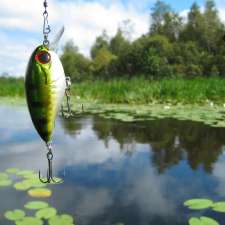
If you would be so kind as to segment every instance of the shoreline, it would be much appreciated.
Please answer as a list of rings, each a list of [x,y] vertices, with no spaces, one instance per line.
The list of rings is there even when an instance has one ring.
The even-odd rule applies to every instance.
[[[103,103],[82,101],[81,99],[77,100],[73,97],[72,99],[72,110],[75,116],[83,114],[95,114],[103,118],[110,119],[114,119],[126,122],[145,121],[149,120],[164,119],[169,118],[173,119],[190,121],[201,122],[212,127],[225,127],[225,107],[222,105],[218,105],[211,103],[206,104],[202,105],[198,104],[182,104],[182,103],[174,105],[170,104],[155,103],[143,105],[121,104],[109,104]],[[17,97],[18,98],[6,97],[0,97],[0,105],[26,106],[25,98]],[[65,107],[65,101],[64,104]]]

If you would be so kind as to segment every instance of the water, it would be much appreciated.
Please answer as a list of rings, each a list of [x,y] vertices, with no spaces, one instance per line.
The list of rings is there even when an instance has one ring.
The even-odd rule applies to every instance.
[[[204,215],[216,219],[221,225],[225,225],[225,214],[213,212],[211,210],[193,211],[189,210],[182,205],[184,201],[191,198],[209,198],[215,201],[225,201],[225,129],[213,128],[194,122],[170,120],[169,119],[145,122],[124,123],[113,120],[108,120],[93,116],[84,115],[84,116],[68,120],[58,118],[54,135],[54,171],[56,175],[61,176],[64,180],[64,184],[51,186],[54,194],[47,201],[61,213],[68,213],[74,216],[77,225],[113,225],[120,223],[127,225],[185,225],[190,217]],[[26,108],[22,107],[2,107],[0,109],[0,171],[13,167],[24,169],[41,170],[45,173],[47,163],[45,157],[46,149],[33,127]],[[0,225],[14,224],[4,219],[3,215],[5,211],[23,207],[26,202],[33,199],[24,192],[16,191],[13,187],[0,188]]]

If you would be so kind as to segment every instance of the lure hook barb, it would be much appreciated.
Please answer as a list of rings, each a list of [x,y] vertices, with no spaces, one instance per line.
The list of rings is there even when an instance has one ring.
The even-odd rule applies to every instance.
[[[54,180],[52,169],[52,163],[53,157],[52,148],[51,144],[47,144],[48,151],[47,155],[48,165],[47,175],[46,180],[42,179],[41,177],[41,173],[39,170],[39,180],[43,183],[52,183],[50,182],[57,183],[61,183],[61,181],[58,182]]]

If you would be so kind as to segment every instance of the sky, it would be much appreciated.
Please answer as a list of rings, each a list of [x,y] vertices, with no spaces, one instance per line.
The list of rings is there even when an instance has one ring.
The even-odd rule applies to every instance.
[[[59,50],[68,40],[72,40],[82,53],[89,57],[89,51],[97,36],[101,34],[105,29],[110,37],[116,34],[117,28],[121,25],[122,21],[130,20],[132,24],[133,30],[131,38],[136,39],[148,31],[150,20],[149,13],[156,0],[66,0],[48,0],[49,21],[52,31],[49,37],[50,41],[54,39],[55,36],[62,26],[65,26],[65,31],[60,43]],[[43,21],[43,0],[0,0],[0,42],[1,46],[0,53],[0,75],[4,73],[14,76],[22,76],[25,74],[27,63],[32,52],[36,47],[42,43],[43,39],[42,31]],[[188,10],[194,1],[190,0],[163,0],[170,5],[173,9],[182,15],[187,14]],[[215,0],[218,7],[221,19],[225,22],[225,0]],[[204,4],[204,0],[195,0],[202,8]]]

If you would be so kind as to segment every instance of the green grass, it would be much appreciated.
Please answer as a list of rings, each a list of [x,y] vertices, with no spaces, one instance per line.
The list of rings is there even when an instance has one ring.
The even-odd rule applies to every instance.
[[[120,104],[139,104],[162,103],[170,103],[174,104],[178,103],[185,104],[204,104],[211,101],[217,104],[225,104],[225,79],[216,77],[211,78],[180,79],[171,79],[157,80],[147,80],[143,78],[137,78],[128,80],[126,79],[120,79],[108,81],[99,80],[93,81],[88,81],[80,83],[74,83],[72,87],[72,94],[75,98],[75,102],[80,97],[81,101],[92,102]],[[22,78],[18,79],[12,78],[0,78],[0,97],[10,97],[17,98],[24,97],[24,81]]]
[[[24,82],[23,78],[17,78],[19,79],[14,78],[10,78],[0,77],[0,97],[13,97],[17,98],[20,97],[24,97]]]
[[[97,101],[101,103],[113,103],[136,104],[163,103],[182,103],[186,104],[199,103],[204,103],[208,101],[211,101],[215,103],[225,103],[225,79],[221,78],[197,78],[188,80],[186,79],[167,79],[156,81],[147,80],[143,78],[135,78],[137,79],[125,80],[122,79],[118,80],[104,81],[98,80],[93,82],[92,81],[74,84],[72,88],[72,96],[79,96],[82,100],[91,101]]]

